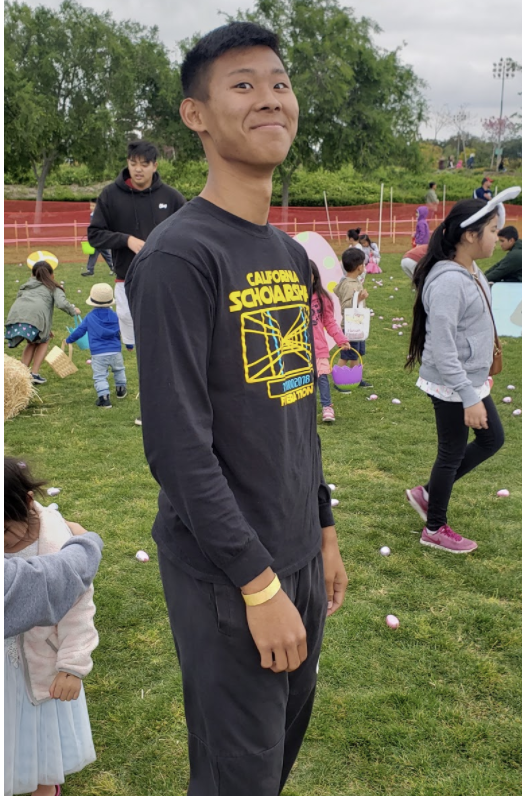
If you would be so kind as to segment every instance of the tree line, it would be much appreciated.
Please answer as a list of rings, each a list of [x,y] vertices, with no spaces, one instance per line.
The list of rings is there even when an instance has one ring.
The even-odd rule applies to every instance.
[[[61,162],[85,162],[93,172],[103,173],[110,166],[119,169],[128,139],[145,136],[156,142],[164,156],[183,162],[202,160],[204,154],[197,138],[183,126],[177,110],[181,101],[180,60],[172,59],[156,27],[145,27],[133,21],[116,22],[109,11],[100,15],[72,0],[64,0],[58,10],[16,2],[5,3],[5,169],[12,178],[31,170],[38,184],[37,198],[41,201],[48,176]],[[379,31],[377,24],[365,17],[357,18],[351,9],[342,7],[337,0],[255,0],[252,10],[226,19],[247,19],[269,27],[280,35],[282,54],[300,105],[299,133],[287,160],[279,169],[284,204],[288,204],[292,178],[297,169],[335,169],[350,163],[358,170],[372,170],[387,162],[417,170],[422,162],[418,130],[428,111],[422,92],[424,85],[410,66],[403,64],[400,49],[389,52],[377,47],[372,36]],[[181,54],[190,46],[195,39],[179,43]]]

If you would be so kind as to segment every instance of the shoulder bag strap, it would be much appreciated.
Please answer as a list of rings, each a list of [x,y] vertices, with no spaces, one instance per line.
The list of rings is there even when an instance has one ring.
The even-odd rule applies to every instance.
[[[501,347],[500,342],[498,336],[490,302],[488,298],[485,290],[481,282],[480,278],[477,274],[473,274],[473,278],[476,283],[482,292],[484,296],[487,305],[492,321],[494,329],[494,335],[495,349],[500,351]]]

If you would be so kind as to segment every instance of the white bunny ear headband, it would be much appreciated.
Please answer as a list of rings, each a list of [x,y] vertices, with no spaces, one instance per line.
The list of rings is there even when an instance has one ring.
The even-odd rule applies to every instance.
[[[522,189],[520,186],[514,186],[504,190],[499,193],[479,210],[459,225],[464,229],[481,218],[488,215],[491,211],[497,208],[498,212],[498,228],[501,229],[505,226],[506,214],[503,202],[516,198],[520,193]]]

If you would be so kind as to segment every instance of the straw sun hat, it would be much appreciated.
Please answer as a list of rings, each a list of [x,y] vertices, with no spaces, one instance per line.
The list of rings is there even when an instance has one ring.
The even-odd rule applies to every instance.
[[[107,307],[115,304],[114,296],[112,287],[106,283],[99,283],[92,286],[89,297],[86,301],[87,304],[96,307]]]

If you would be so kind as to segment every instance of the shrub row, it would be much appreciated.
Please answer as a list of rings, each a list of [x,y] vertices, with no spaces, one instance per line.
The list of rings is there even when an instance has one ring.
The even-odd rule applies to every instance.
[[[483,175],[481,170],[470,170],[435,172],[431,171],[421,174],[415,174],[398,167],[385,167],[370,175],[363,175],[356,172],[351,165],[347,165],[332,173],[322,169],[314,171],[300,169],[294,174],[290,187],[290,205],[295,206],[322,206],[324,190],[332,207],[374,203],[379,201],[381,181],[385,186],[384,200],[389,202],[392,187],[394,202],[419,204],[423,202],[430,181],[436,180],[439,199],[443,196],[443,185],[446,185],[446,199],[452,201],[472,196],[474,189],[479,186]],[[49,176],[44,198],[65,201],[85,201],[91,199],[99,193],[104,183],[113,179],[115,175],[104,175],[103,183],[89,171],[88,166],[62,164]],[[173,185],[189,199],[197,195],[204,186],[208,169],[205,161],[194,161],[181,164],[174,161],[161,160],[159,164],[159,171],[164,182]],[[495,184],[499,190],[512,185],[521,183],[522,173],[494,175]],[[274,180],[273,205],[281,205],[282,185],[280,175],[276,173]],[[9,175],[5,175],[6,195],[10,198]],[[17,186],[17,198],[24,198],[22,186]],[[27,177],[27,185],[34,188],[34,181]],[[522,205],[522,194],[515,202]]]

